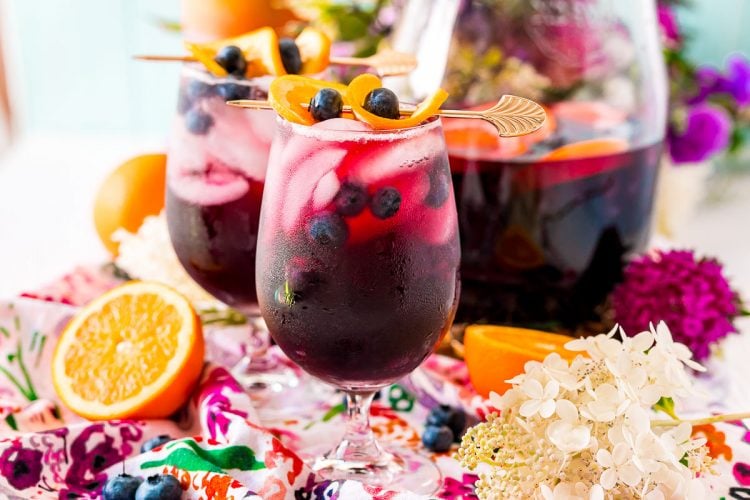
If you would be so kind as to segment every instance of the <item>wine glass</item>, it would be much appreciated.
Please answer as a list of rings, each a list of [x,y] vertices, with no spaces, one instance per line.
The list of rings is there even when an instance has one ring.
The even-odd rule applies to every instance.
[[[403,450],[386,451],[376,440],[369,424],[369,408],[375,392],[412,372],[427,357],[450,327],[457,302],[457,274],[460,255],[455,205],[441,121],[435,118],[412,129],[375,131],[360,122],[341,118],[324,121],[308,127],[279,119],[270,158],[261,214],[256,272],[260,310],[275,341],[290,358],[311,375],[346,392],[347,422],[343,439],[311,465],[323,477],[334,480],[355,479],[368,484],[401,488],[430,495],[439,485],[440,473],[429,458]]]

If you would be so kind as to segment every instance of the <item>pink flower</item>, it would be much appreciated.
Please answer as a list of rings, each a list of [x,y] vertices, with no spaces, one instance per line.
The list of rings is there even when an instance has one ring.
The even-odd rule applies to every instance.
[[[657,11],[658,19],[662,35],[663,42],[665,46],[672,49],[676,48],[680,45],[682,38],[679,30],[679,26],[673,9],[669,5],[660,4]]]
[[[736,331],[732,321],[741,313],[738,295],[731,288],[723,273],[722,266],[714,259],[696,259],[692,251],[660,251],[632,261],[625,270],[623,282],[613,290],[612,299],[616,321],[628,332],[632,333],[648,329],[650,323],[665,322],[671,330],[674,340],[686,344],[691,350],[696,360],[705,360],[710,354],[710,345]]]

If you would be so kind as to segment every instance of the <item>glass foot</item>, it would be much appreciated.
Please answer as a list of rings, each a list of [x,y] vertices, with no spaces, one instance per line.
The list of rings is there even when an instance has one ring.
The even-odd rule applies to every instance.
[[[243,387],[252,394],[260,395],[267,393],[278,393],[295,388],[299,385],[300,381],[296,372],[291,368],[281,363],[274,359],[256,358],[246,357],[232,369],[232,374]]]
[[[355,480],[371,486],[377,486],[397,491],[406,491],[421,495],[433,495],[439,490],[442,484],[442,474],[436,465],[430,458],[406,449],[394,449],[393,453],[382,452],[376,461],[364,460],[357,460],[357,456],[351,456],[345,460],[337,457],[337,450],[332,451],[324,456],[316,459],[311,465],[314,471],[322,478],[332,480]]]

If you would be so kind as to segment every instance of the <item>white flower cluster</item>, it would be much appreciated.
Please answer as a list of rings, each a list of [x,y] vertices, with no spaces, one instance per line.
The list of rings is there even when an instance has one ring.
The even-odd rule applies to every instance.
[[[514,386],[502,396],[492,393],[491,404],[502,411],[472,429],[464,436],[458,457],[464,465],[473,468],[482,463],[491,464],[489,471],[481,474],[476,489],[480,498],[594,499],[615,498],[659,500],[668,499],[704,499],[706,494],[700,475],[708,474],[711,462],[704,439],[691,439],[692,427],[686,422],[671,426],[657,426],[652,423],[653,407],[694,393],[686,367],[698,370],[704,369],[692,359],[688,347],[673,341],[667,326],[661,322],[657,327],[629,338],[617,327],[605,335],[573,340],[565,345],[568,350],[582,352],[570,364],[555,353],[548,355],[543,362],[527,361],[524,373],[509,381]],[[622,341],[612,338],[619,330]]]
[[[114,263],[133,278],[143,280],[154,281],[168,285],[185,295],[197,307],[223,307],[220,303],[193,281],[181,265],[173,248],[170,240],[165,216],[162,212],[159,216],[150,216],[146,218],[136,234],[131,233],[123,229],[117,230],[112,239],[119,242],[119,253]]]

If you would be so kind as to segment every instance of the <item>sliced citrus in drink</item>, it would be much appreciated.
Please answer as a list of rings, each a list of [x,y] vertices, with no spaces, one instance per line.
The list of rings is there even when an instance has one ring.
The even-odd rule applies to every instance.
[[[301,105],[309,103],[318,91],[324,88],[331,88],[339,92],[343,98],[344,104],[348,104],[347,95],[347,87],[338,83],[318,80],[298,75],[284,75],[273,80],[269,88],[268,101],[277,113],[290,122],[307,125],[313,125],[316,121],[308,110]]]
[[[491,391],[501,394],[511,387],[506,381],[523,372],[525,363],[530,360],[543,361],[548,354],[556,352],[564,359],[572,361],[578,353],[566,350],[563,346],[572,339],[568,336],[535,330],[503,326],[485,325],[473,325],[466,328],[464,339],[464,355],[472,384],[479,394],[487,398]]]
[[[470,159],[479,160],[501,160],[513,158],[524,154],[528,149],[526,144],[518,137],[501,138],[492,124],[479,120],[470,120],[451,118],[443,119],[445,139],[451,154]]]
[[[619,125],[627,120],[627,113],[600,101],[564,101],[554,105],[551,113],[548,113],[548,117],[552,114],[560,121],[570,121],[588,125],[596,129],[604,129],[613,127]]]
[[[295,42],[299,49],[301,58],[303,62],[301,73],[306,74],[317,74],[328,68],[331,43],[330,39],[324,32],[312,27],[307,27],[296,37]]]
[[[364,104],[369,93],[382,86],[381,79],[374,75],[366,73],[355,77],[350,83],[347,88],[348,101],[356,118],[368,124],[377,130],[400,129],[414,127],[435,115],[448,97],[448,93],[442,89],[439,89],[429,96],[416,107],[410,116],[397,119],[385,118],[377,115],[365,109]]]
[[[564,145],[552,151],[543,157],[541,161],[553,161],[575,159],[595,157],[615,154],[627,151],[628,147],[628,142],[619,138],[601,138],[597,139],[586,140]]]
[[[170,288],[160,284],[134,281],[111,290],[81,309],[63,331],[55,350],[52,363],[52,378],[57,393],[63,403],[75,413],[92,420],[131,418],[164,418],[175,412],[187,399],[202,370],[204,354],[204,344],[200,322],[190,302],[183,296]]]
[[[117,254],[119,244],[111,239],[112,234],[121,227],[131,232],[137,231],[147,216],[159,214],[164,207],[165,194],[166,154],[149,154],[135,157],[122,164],[107,177],[100,187],[94,202],[94,221],[97,232],[104,246],[113,254]]]

